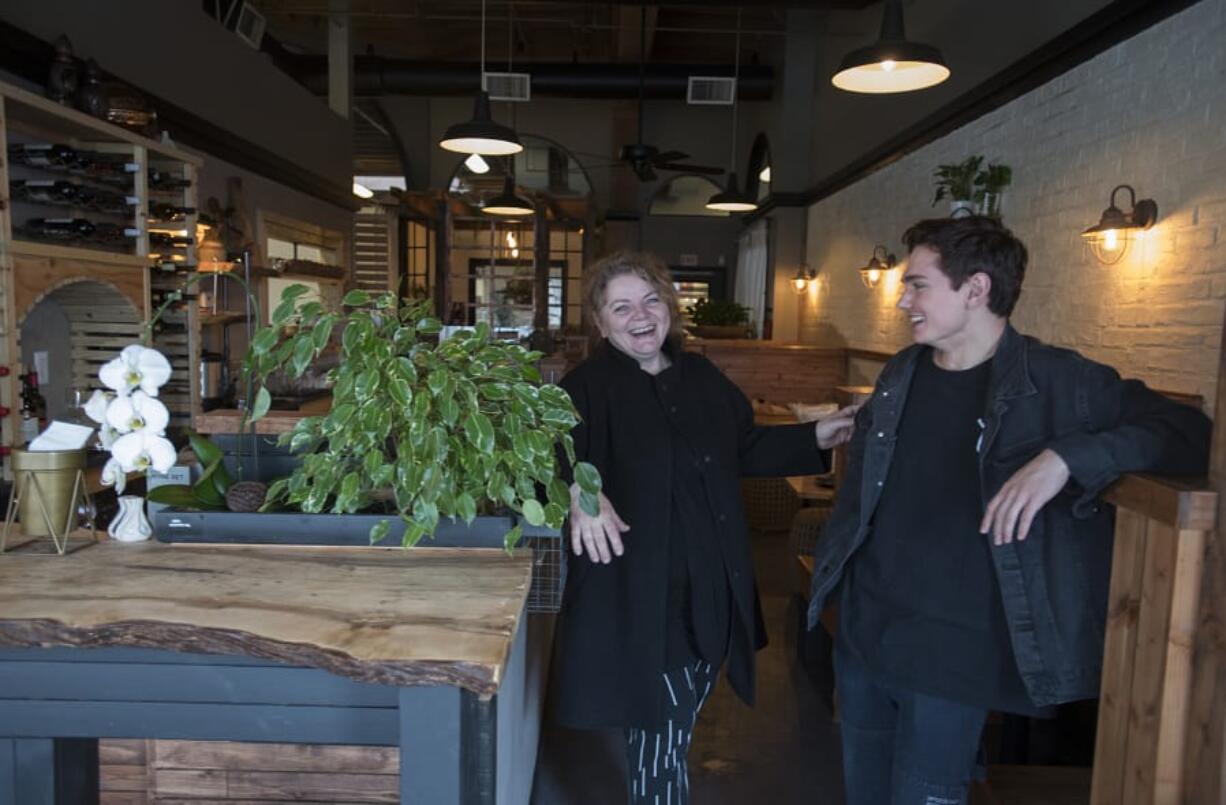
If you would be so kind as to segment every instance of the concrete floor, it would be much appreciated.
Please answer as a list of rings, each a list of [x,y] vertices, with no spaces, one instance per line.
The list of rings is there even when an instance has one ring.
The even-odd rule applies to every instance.
[[[786,533],[754,534],[753,538],[759,588],[771,645],[758,654],[758,704],[753,710],[743,705],[722,678],[701,714],[689,758],[692,801],[704,805],[843,805],[838,736],[820,691],[797,662],[794,558],[788,558]],[[544,728],[531,805],[623,805],[627,800],[623,780],[624,769],[620,733],[571,731],[547,724]]]

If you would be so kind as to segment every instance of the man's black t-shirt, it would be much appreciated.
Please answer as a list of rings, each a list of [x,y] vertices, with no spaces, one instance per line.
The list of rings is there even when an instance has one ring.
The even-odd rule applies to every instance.
[[[1017,670],[991,556],[991,537],[977,532],[983,509],[977,455],[991,361],[965,371],[945,371],[934,364],[931,349],[920,355],[899,426],[892,462],[868,539],[849,564],[841,601],[839,647],[853,653],[874,675],[901,687],[989,709],[1028,714],[1041,712],[1030,701]]]

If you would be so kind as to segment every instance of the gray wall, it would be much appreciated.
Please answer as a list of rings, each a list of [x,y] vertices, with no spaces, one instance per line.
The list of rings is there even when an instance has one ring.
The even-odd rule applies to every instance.
[[[326,100],[314,96],[275,67],[270,61],[203,13],[199,0],[110,0],[91,2],[76,0],[2,0],[0,18],[48,42],[66,33],[80,58],[94,57],[102,68],[137,87],[181,107],[324,178],[347,185],[352,174],[349,123],[329,110]]]
[[[859,12],[840,11],[821,14],[820,31],[816,39],[817,67],[814,102],[815,123],[810,130],[811,184],[819,181],[956,98],[1109,4],[1109,0],[1031,0],[1024,2],[969,0],[927,0],[904,3],[906,33],[909,40],[934,45],[941,50],[953,74],[946,82],[930,89],[904,94],[874,96],[843,92],[829,83],[846,51],[872,43],[878,36],[882,6],[876,3]]]

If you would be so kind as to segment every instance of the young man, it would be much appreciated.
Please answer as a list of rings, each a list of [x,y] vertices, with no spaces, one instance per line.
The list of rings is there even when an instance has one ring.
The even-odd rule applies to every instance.
[[[1196,474],[1206,471],[1210,430],[1208,418],[1071,351],[1044,345],[1013,330],[1008,319],[1019,296],[1027,260],[1026,248],[1011,232],[987,217],[921,221],[902,238],[910,251],[899,308],[910,318],[914,342],[885,365],[870,400],[860,410],[836,507],[817,549],[809,616],[810,629],[829,601],[841,606],[835,660],[848,805],[955,805],[965,802],[984,722],[989,709],[1033,715],[1061,702],[1094,697],[1098,692],[1115,511],[1097,499],[1104,488],[1125,472]]]

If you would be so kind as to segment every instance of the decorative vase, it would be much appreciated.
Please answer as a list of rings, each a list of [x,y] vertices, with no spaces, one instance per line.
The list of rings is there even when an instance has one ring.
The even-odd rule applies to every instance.
[[[969,200],[952,200],[950,203],[950,218],[957,218],[971,216],[975,214],[975,206],[973,201]]]
[[[46,90],[47,96],[58,103],[68,105],[77,91],[79,80],[79,70],[73,54],[72,45],[66,36],[62,35],[54,42],[54,54],[48,75]]]
[[[152,529],[144,511],[144,497],[132,495],[118,496],[119,511],[111,522],[108,528],[108,534],[114,539],[125,542],[135,542],[148,540],[152,534]]]

